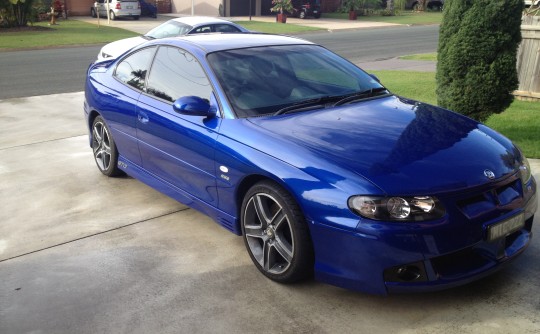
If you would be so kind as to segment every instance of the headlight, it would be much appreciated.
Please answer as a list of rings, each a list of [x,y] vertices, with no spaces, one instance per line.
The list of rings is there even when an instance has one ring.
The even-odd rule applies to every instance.
[[[520,176],[523,184],[527,184],[530,180],[532,176],[530,165],[526,157],[523,156],[522,164],[519,167]]]
[[[426,196],[404,197],[392,197],[360,196],[349,197],[348,204],[350,209],[357,214],[366,218],[378,220],[403,221],[419,221],[432,220],[440,218],[445,214],[444,206],[434,197]]]

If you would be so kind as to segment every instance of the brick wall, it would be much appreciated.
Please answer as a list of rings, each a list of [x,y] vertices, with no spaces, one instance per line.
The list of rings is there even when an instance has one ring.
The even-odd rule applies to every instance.
[[[90,14],[90,9],[93,5],[94,4],[94,0],[66,0],[65,2],[68,9],[68,14],[69,16],[73,15],[74,16],[89,16]]]

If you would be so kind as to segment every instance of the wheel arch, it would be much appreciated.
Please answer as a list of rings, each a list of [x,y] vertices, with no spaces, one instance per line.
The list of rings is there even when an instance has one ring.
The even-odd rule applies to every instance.
[[[305,212],[303,206],[302,208],[302,203],[294,192],[287,185],[284,181],[276,177],[272,177],[264,175],[258,174],[252,174],[244,177],[237,187],[235,199],[236,205],[236,213],[237,217],[236,222],[238,231],[241,231],[241,216],[242,204],[245,196],[251,187],[260,182],[265,181],[269,181],[275,183],[289,193],[296,203],[300,209],[305,219],[306,217]]]
[[[102,116],[101,115],[98,111],[94,110],[91,110],[88,115],[88,121],[89,137],[89,145],[92,146],[92,126],[94,122],[94,121],[98,116]]]

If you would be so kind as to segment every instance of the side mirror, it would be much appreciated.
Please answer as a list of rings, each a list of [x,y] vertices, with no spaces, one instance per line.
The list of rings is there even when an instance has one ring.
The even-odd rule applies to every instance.
[[[173,105],[173,109],[174,111],[184,115],[195,116],[199,116],[214,117],[216,114],[216,108],[211,106],[208,100],[195,96],[185,96],[176,100]]]

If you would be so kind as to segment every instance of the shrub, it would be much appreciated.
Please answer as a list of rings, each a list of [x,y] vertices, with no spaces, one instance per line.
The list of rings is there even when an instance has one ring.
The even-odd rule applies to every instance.
[[[447,0],[440,29],[438,52],[438,63],[436,76],[437,86],[438,104],[443,107],[455,110],[480,121],[485,121],[491,114],[503,112],[513,100],[512,91],[516,89],[518,84],[516,65],[516,59],[517,49],[521,40],[520,26],[524,0]]]

